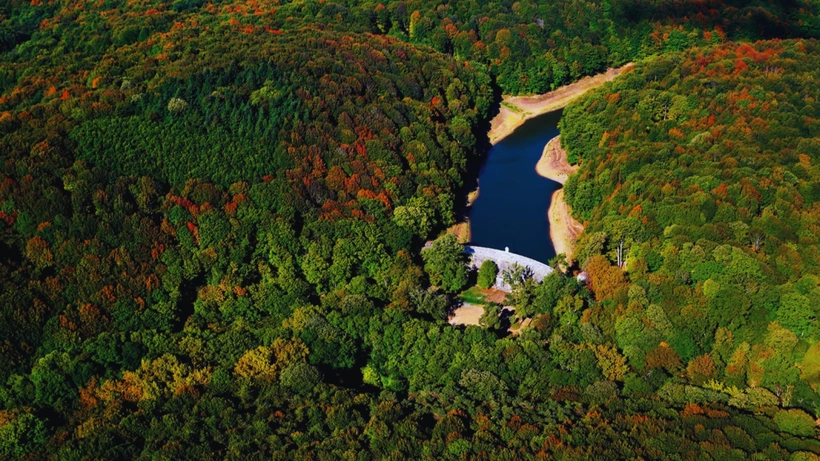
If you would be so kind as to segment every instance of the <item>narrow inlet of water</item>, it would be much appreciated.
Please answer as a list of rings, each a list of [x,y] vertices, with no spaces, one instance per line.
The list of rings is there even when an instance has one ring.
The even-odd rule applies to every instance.
[[[536,117],[526,122],[511,134],[492,147],[479,174],[479,195],[470,210],[471,244],[504,250],[508,246],[510,252],[520,254],[545,263],[556,255],[551,240],[547,213],[553,192],[561,188],[560,184],[536,174],[535,167],[548,141],[559,134],[557,125],[563,112],[559,110]]]

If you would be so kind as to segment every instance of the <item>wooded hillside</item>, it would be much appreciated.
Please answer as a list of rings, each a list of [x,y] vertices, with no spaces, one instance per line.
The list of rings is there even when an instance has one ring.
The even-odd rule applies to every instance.
[[[817,354],[820,277],[817,229],[820,207],[820,127],[818,42],[812,41],[774,41],[751,44],[735,44],[668,55],[637,66],[636,70],[570,107],[561,122],[563,144],[582,169],[566,183],[567,198],[578,218],[588,222],[577,257],[588,270],[598,302],[589,315],[612,334],[634,369],[649,371],[655,366],[676,377],[684,372],[690,384],[720,391],[732,399],[739,392],[763,393],[782,406],[817,411],[819,381],[814,366]],[[683,394],[672,394],[671,399],[686,399]]]
[[[817,2],[498,1],[328,1],[324,2],[157,0],[11,0],[0,5],[0,394],[0,458],[7,459],[750,459],[817,459],[819,348],[816,342],[818,155]],[[578,257],[592,284],[556,272],[540,284],[518,279],[507,303],[531,326],[512,337],[497,317],[484,327],[453,328],[444,320],[469,279],[459,245],[446,236],[422,253],[421,248],[462,214],[463,191],[487,150],[486,128],[502,93],[541,92],[629,60],[640,60],[635,71],[566,109],[561,138],[582,168],[565,186],[576,215],[588,222]],[[753,44],[729,42],[793,37]]]

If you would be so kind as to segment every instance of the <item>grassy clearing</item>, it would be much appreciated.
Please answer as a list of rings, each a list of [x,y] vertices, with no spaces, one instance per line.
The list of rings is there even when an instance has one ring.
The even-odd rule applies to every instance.
[[[472,304],[486,305],[491,303],[495,303],[505,305],[507,293],[503,291],[493,288],[487,289],[483,289],[477,286],[473,286],[458,295],[458,298],[465,303]]]
[[[462,301],[466,303],[473,304],[479,304],[484,305],[488,303],[486,294],[478,286],[474,286],[464,291],[457,297]]]
[[[512,111],[519,113],[523,113],[523,110],[517,106],[511,103],[502,100],[501,105],[511,110]]]

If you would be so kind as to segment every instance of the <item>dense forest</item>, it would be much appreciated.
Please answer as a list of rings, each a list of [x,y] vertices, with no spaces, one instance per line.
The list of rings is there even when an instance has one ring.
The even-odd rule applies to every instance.
[[[653,60],[570,108],[562,120],[563,144],[582,167],[566,184],[567,199],[578,216],[588,222],[578,256],[585,262],[599,303],[590,315],[603,321],[600,327],[611,332],[632,366],[640,370],[657,363],[673,374],[684,369],[692,382],[722,391],[762,392],[782,405],[800,407],[813,413],[820,409],[820,400],[812,387],[820,384],[816,370],[819,306],[811,300],[820,293],[820,256],[816,230],[820,200],[820,105],[817,41],[775,41],[698,49]]]
[[[810,460],[820,457],[815,421],[820,410],[820,351],[815,296],[820,295],[818,89],[820,6],[811,0],[771,1],[395,1],[11,0],[0,5],[0,380],[0,459],[777,459]],[[564,146],[582,169],[566,183],[567,199],[586,226],[573,267],[589,274],[589,284],[557,271],[540,283],[519,277],[507,301],[531,325],[514,337],[491,315],[482,327],[453,327],[445,322],[455,295],[475,281],[453,236],[436,237],[463,214],[463,192],[488,148],[486,129],[503,93],[543,92],[630,60],[640,61],[632,71],[567,108],[561,125]]]

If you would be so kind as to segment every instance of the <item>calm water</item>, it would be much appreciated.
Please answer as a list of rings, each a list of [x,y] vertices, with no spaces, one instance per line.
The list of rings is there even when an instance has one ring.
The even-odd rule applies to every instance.
[[[479,175],[480,193],[470,212],[472,244],[499,249],[509,247],[510,251],[544,262],[556,255],[550,239],[547,212],[553,192],[561,187],[559,183],[543,178],[536,173],[535,166],[542,154],[544,147],[549,140],[559,134],[557,125],[561,115],[560,110],[531,119],[491,149]]]

